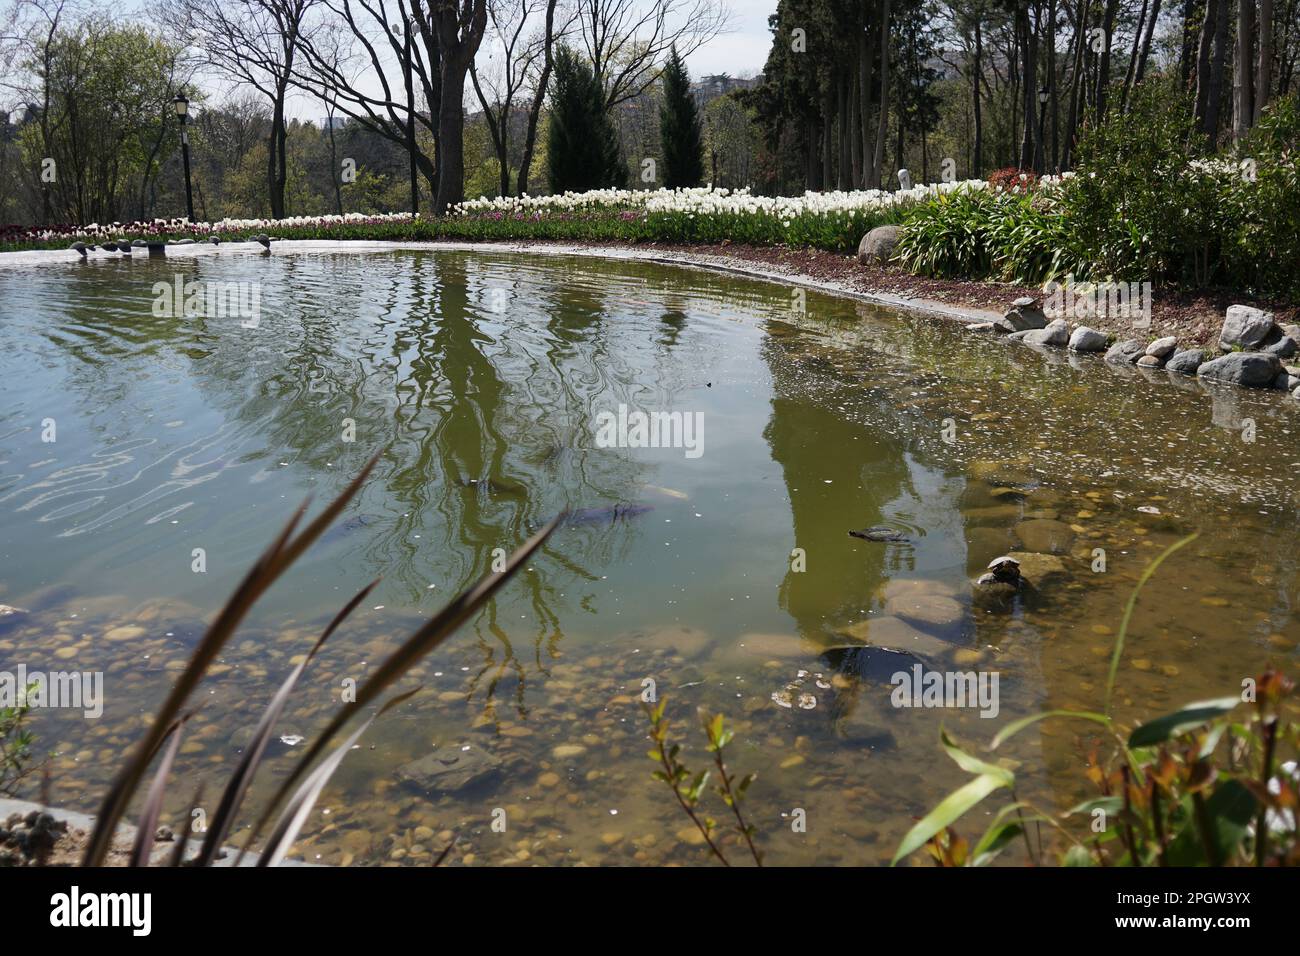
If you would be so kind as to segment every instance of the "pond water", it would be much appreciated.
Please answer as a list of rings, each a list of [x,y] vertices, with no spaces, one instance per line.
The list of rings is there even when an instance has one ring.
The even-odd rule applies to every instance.
[[[324,863],[425,864],[455,834],[454,864],[701,864],[709,859],[664,784],[652,780],[641,694],[652,679],[692,770],[707,764],[696,708],[726,713],[736,728],[731,769],[757,773],[747,804],[770,864],[885,864],[911,823],[966,778],[940,750],[940,726],[977,748],[1013,718],[1047,707],[1100,709],[1112,639],[1138,575],[1167,545],[1196,530],[1201,537],[1167,561],[1140,598],[1117,682],[1116,713],[1129,722],[1235,689],[1271,661],[1295,669],[1298,406],[1280,394],[1247,393],[994,341],[951,324],[808,291],[805,303],[786,286],[645,263],[487,251],[393,250],[214,255],[0,267],[0,601],[28,611],[0,622],[0,669],[103,671],[104,715],[41,710],[31,726],[49,759],[51,801],[90,810],[211,618],[273,534],[307,495],[326,501],[379,449],[377,471],[340,522],[256,608],[200,690],[167,811],[179,827],[200,780],[212,805],[275,686],[343,602],[376,576],[383,582],[310,666],[251,799],[263,797],[338,706],[345,680],[361,680],[420,622],[561,509],[582,510],[482,614],[402,682],[424,690],[373,726],[327,790],[295,852]],[[1084,796],[1090,726],[1046,723],[1012,740],[1022,797],[1059,812]],[[997,709],[893,707],[890,676],[912,666],[998,675]],[[154,286],[183,281],[257,284],[261,319],[156,315]],[[692,447],[605,447],[598,424],[621,406],[701,424]],[[1035,587],[1004,607],[972,601],[972,581],[995,555],[1018,552]],[[427,758],[471,753],[463,773],[430,773]],[[847,532],[880,524],[904,533],[905,541],[863,541]],[[971,837],[989,816],[983,807],[959,828]],[[745,862],[735,836],[725,837],[729,857]]]

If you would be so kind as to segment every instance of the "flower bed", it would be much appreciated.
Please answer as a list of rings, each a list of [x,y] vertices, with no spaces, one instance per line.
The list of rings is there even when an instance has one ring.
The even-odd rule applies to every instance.
[[[852,253],[863,235],[875,226],[899,221],[908,210],[954,190],[984,187],[982,180],[968,183],[939,184],[895,192],[871,191],[808,193],[800,197],[762,197],[743,190],[688,189],[647,191],[601,190],[552,196],[487,198],[468,201],[454,208],[449,216],[434,219],[418,218],[406,214],[300,217],[282,220],[225,220],[213,223],[190,223],[183,219],[30,229],[0,228],[0,250],[63,248],[77,239],[89,243],[122,238],[250,238],[263,232],[287,239],[460,240],[517,240],[540,239],[617,242],[732,243],[810,247]]]

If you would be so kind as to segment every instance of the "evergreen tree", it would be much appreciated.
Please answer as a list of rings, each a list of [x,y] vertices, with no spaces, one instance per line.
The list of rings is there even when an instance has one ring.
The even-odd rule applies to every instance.
[[[603,93],[588,64],[566,44],[557,49],[554,62],[554,80],[550,116],[548,147],[548,175],[552,193],[627,186],[627,168],[621,157],[616,133],[605,109]]]
[[[663,183],[668,188],[700,186],[704,175],[702,133],[701,121],[690,88],[690,79],[685,64],[673,45],[663,75],[663,99],[660,111],[660,126],[663,160]]]

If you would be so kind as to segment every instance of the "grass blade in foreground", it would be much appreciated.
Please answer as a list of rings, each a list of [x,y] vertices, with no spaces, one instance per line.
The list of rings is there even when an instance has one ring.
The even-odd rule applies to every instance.
[[[335,716],[304,755],[270,800],[241,848],[240,860],[261,833],[280,804],[334,737],[355,714],[371,704],[382,692],[439,645],[482,607],[524,564],[568,516],[566,511],[552,519],[509,557],[502,571],[488,573],[472,587],[455,598],[416,632],[378,667],[376,673],[357,689],[355,700],[345,705]]]
[[[306,504],[299,507],[280,534],[252,568],[210,626],[155,717],[148,731],[108,791],[96,815],[96,823],[87,844],[83,865],[93,867],[103,865],[115,831],[156,750],[190,694],[200,682],[212,662],[254,603],[290,565],[334,520],[359,489],[378,460],[378,453],[365,465],[355,480],[295,539],[292,535],[306,509]]]

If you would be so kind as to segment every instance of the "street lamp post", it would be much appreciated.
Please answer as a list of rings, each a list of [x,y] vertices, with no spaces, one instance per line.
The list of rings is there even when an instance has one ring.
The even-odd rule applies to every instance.
[[[192,190],[189,149],[187,130],[187,118],[189,101],[182,90],[173,101],[174,109],[180,121],[182,150],[186,195],[188,220],[193,223],[195,219]]]
[[[419,207],[416,150],[412,52],[412,18],[406,18],[404,22],[404,42],[405,62],[404,66],[408,112],[407,123],[407,144],[410,180],[412,214],[418,217]]]
[[[1035,170],[1039,175],[1043,174],[1045,166],[1044,127],[1046,108],[1050,98],[1050,89],[1045,85],[1038,90],[1038,100],[1040,105],[1038,121],[1038,132]]]

